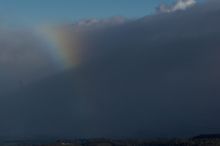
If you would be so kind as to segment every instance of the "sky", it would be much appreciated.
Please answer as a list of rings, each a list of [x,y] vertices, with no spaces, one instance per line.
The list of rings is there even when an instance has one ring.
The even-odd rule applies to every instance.
[[[172,3],[159,3],[155,0],[149,1],[123,1],[118,0],[113,3],[106,4],[101,1],[97,4],[86,5],[82,0],[78,1],[44,1],[44,4],[36,4],[40,1],[18,1],[13,3],[8,0],[1,6],[2,23],[9,24],[7,20],[23,27],[0,27],[0,140],[6,138],[32,138],[36,139],[40,137],[81,138],[105,137],[110,138],[128,138],[189,137],[201,134],[219,133],[220,129],[219,104],[220,88],[220,52],[219,48],[220,44],[220,0],[208,0],[204,3],[194,0],[177,0]],[[73,4],[76,12],[71,12]],[[41,25],[36,28],[32,25]],[[136,10],[132,11],[134,4]],[[59,25],[53,26],[57,21]],[[113,15],[118,17],[108,17]]]
[[[63,0],[65,1],[57,0],[21,0],[17,1],[9,0],[0,0],[1,5],[0,6],[0,18],[2,23],[7,23],[4,25],[38,25],[44,23],[61,23],[65,22],[72,23],[82,19],[99,18],[105,18],[115,16],[122,16],[130,18],[138,18],[150,14],[154,12],[156,7],[161,3],[171,3],[175,0],[137,0],[139,1],[131,0],[120,0],[116,1],[108,0],[95,0],[91,1],[85,0]]]

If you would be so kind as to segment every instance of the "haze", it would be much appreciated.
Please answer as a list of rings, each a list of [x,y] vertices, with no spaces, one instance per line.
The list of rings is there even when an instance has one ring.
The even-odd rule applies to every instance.
[[[105,3],[99,0],[95,0],[91,4],[85,1],[53,1],[48,0],[36,2],[23,0],[16,2],[2,0],[0,8],[1,15],[0,40],[0,117],[0,137],[5,138],[18,138],[29,137],[33,138],[44,137],[56,137],[87,138],[101,137],[114,138],[130,138],[183,137],[188,137],[203,133],[219,133],[220,129],[219,106],[220,98],[220,58],[220,2],[216,0],[197,1],[193,0],[149,0],[131,1],[119,0]]]

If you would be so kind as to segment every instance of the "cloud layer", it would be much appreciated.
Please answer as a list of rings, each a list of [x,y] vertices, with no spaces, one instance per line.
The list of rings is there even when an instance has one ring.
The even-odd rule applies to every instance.
[[[55,66],[56,64],[52,59],[52,57],[48,53],[46,45],[30,30],[8,29],[1,28],[0,33],[1,33],[0,38],[0,47],[1,45],[0,54],[0,64],[1,68],[0,79],[0,87],[1,85],[0,93],[19,87],[29,83],[33,81],[52,74],[57,70]]]
[[[80,66],[42,80],[12,94],[2,96],[0,104],[2,109],[0,113],[4,118],[0,122],[0,130],[1,135],[20,136],[31,136],[42,135],[64,137],[165,137],[190,136],[202,133],[215,133],[219,132],[220,128],[219,124],[220,120],[218,112],[219,111],[220,81],[219,58],[220,52],[219,48],[220,44],[220,23],[219,19],[220,13],[220,1],[214,0],[205,4],[199,5],[185,11],[175,12],[167,14],[148,16],[135,20],[128,21],[115,25],[103,25],[107,27],[95,27],[89,25],[92,29],[83,32],[80,36],[84,43],[83,50],[86,59]],[[73,31],[75,34],[75,28],[70,28],[69,32]],[[77,33],[81,33],[80,29]]]

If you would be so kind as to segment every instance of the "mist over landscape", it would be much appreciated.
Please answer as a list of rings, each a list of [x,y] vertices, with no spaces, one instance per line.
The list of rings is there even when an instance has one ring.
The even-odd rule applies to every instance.
[[[70,138],[95,138],[99,137],[116,138],[152,138],[189,137],[205,133],[220,133],[220,105],[220,0],[214,0],[176,0],[168,3],[164,0],[157,3],[152,12],[138,17],[132,17],[117,15],[111,17],[97,18],[89,18],[76,21],[70,23],[64,22],[55,25],[53,24],[17,27],[11,26],[0,26],[0,125],[0,139],[39,138],[51,137]]]

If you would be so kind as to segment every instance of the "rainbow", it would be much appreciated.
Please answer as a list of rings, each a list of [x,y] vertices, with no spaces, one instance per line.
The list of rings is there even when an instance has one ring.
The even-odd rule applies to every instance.
[[[46,26],[35,29],[36,34],[39,36],[46,46],[46,48],[50,55],[56,63],[57,65],[58,63],[61,68],[66,69],[71,68],[79,64],[80,60],[78,54],[79,56],[78,49],[78,43],[76,40],[78,39],[72,34],[74,33],[69,33],[68,31],[61,29],[54,28],[50,27],[44,27]]]

